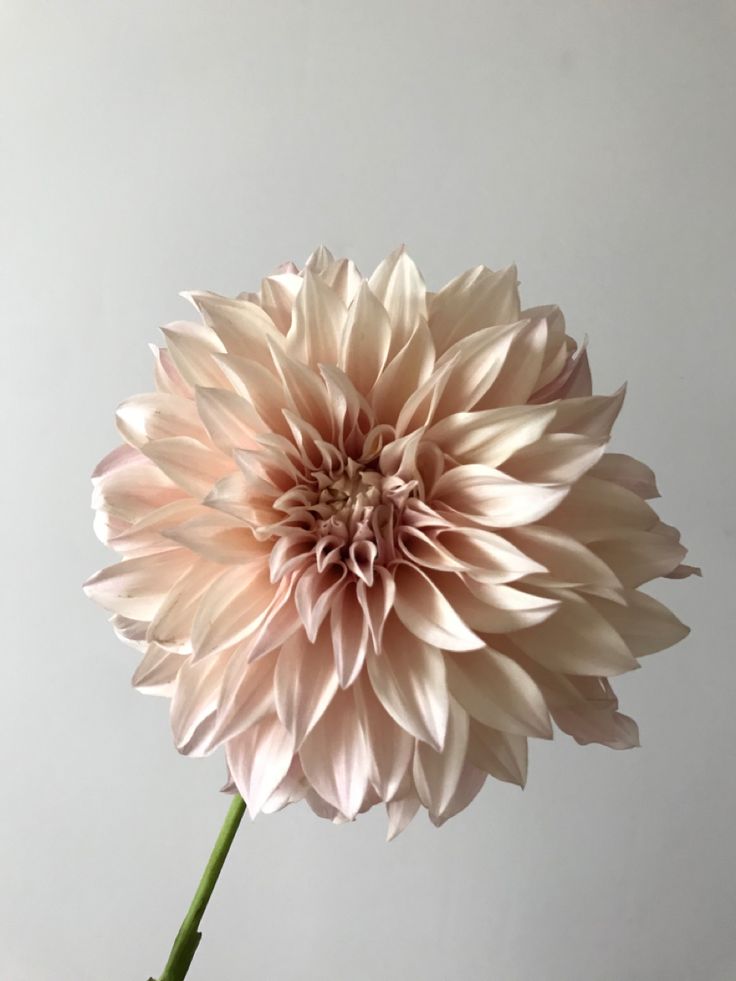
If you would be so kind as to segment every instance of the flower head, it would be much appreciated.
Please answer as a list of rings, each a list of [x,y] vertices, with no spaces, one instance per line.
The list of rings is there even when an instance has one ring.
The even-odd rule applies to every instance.
[[[609,678],[638,667],[640,657],[678,642],[688,629],[638,586],[656,577],[689,575],[677,531],[661,522],[646,500],[658,496],[651,470],[629,456],[604,452],[624,395],[592,396],[587,354],[569,337],[557,306],[520,310],[515,269],[475,267],[432,295],[403,248],[391,254],[366,281],[351,262],[318,249],[301,272],[291,263],[236,300],[203,291],[187,294],[203,322],[176,322],[164,328],[168,346],[154,350],[156,391],[123,402],[116,417],[124,443],[101,462],[93,475],[97,533],[123,560],[91,577],[85,588],[109,612],[118,635],[144,653],[133,682],[140,690],[170,696],[174,743],[183,754],[205,755],[224,745],[229,773],[252,813],[270,812],[303,798],[321,815],[340,822],[385,801],[393,837],[423,805],[438,825],[469,804],[488,776],[524,785],[528,737],[551,738],[553,724],[579,741],[623,748],[638,744],[636,724],[618,710]]]

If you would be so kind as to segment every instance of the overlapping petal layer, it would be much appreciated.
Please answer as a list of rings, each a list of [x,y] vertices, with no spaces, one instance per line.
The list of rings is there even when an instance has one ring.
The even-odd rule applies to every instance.
[[[180,752],[201,756],[224,746],[231,779],[255,816],[304,798],[316,812],[339,823],[384,801],[393,837],[423,805],[438,825],[468,805],[488,776],[524,785],[528,737],[551,738],[553,722],[580,743],[596,742],[619,749],[638,744],[636,724],[621,713],[608,679],[639,666],[639,657],[678,642],[688,629],[639,587],[655,577],[689,575],[678,533],[660,521],[647,500],[658,495],[652,472],[642,462],[605,450],[624,395],[592,396],[587,356],[568,335],[558,307],[521,310],[514,267],[496,273],[479,266],[430,295],[413,261],[399,248],[366,281],[351,262],[318,249],[300,271],[290,263],[237,300],[202,292],[187,294],[203,322],[169,324],[166,348],[154,349],[156,392],[127,399],[116,416],[124,444],[103,460],[93,475],[97,534],[122,560],[89,579],[86,591],[110,613],[117,633],[144,654],[133,681],[141,690],[170,696],[173,735]]]

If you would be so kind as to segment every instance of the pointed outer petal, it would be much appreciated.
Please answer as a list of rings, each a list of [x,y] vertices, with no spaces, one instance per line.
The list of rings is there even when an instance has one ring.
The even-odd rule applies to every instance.
[[[197,661],[238,643],[255,631],[274,597],[277,588],[270,582],[266,561],[261,557],[250,564],[230,567],[213,583],[202,597],[192,628],[192,644]]]
[[[457,788],[467,756],[469,725],[468,713],[450,696],[448,722],[446,736],[442,750],[438,752],[424,742],[417,742],[415,750],[413,774],[418,797],[430,813],[430,817],[439,818],[449,806]]]
[[[117,637],[125,643],[141,652],[145,652],[148,647],[146,637],[148,626],[148,622],[135,620],[117,614],[110,618],[110,622]]]
[[[614,453],[606,453],[602,457],[590,471],[590,475],[618,484],[645,499],[657,498],[661,496],[657,487],[655,474],[647,465],[626,454]]]
[[[602,438],[609,437],[614,423],[623,405],[626,389],[625,385],[611,396],[597,396],[563,399],[555,403],[555,415],[548,427],[548,432],[553,433],[560,432],[575,433],[593,438]]]
[[[279,717],[288,730],[292,733],[297,751],[322,716],[338,690],[338,684],[329,632],[323,628],[314,644],[310,643],[303,631],[298,632],[285,642],[278,654],[278,660],[274,679],[276,706]]]
[[[292,737],[275,715],[270,715],[226,743],[226,755],[229,768],[239,792],[245,801],[251,818],[255,818],[287,773],[291,765],[294,753]]]
[[[623,606],[598,597],[590,597],[590,603],[615,629],[619,633],[634,656],[639,657],[660,651],[675,645],[690,633],[690,629],[661,603],[650,596],[637,590],[625,590],[623,594],[627,605]]]
[[[532,525],[510,529],[505,533],[509,540],[526,555],[540,563],[543,569],[528,576],[526,580],[529,585],[560,586],[601,586],[611,588],[619,588],[621,584],[611,569],[588,548],[574,538],[556,529],[542,525]]]
[[[586,475],[573,485],[567,496],[557,508],[543,522],[560,530],[586,544],[608,538],[614,533],[620,533],[629,530],[645,531],[651,529],[658,521],[656,513],[639,496],[628,490],[610,482]]]
[[[435,443],[446,453],[459,463],[478,463],[495,469],[523,447],[536,442],[542,435],[555,414],[555,404],[547,405],[521,405],[478,411],[454,413],[432,425],[426,433],[426,439]]]
[[[542,623],[550,618],[559,608],[559,601],[545,596],[538,596],[510,586],[477,581],[468,576],[461,576],[454,574],[439,574],[434,577],[437,585],[452,607],[473,630],[486,633],[505,633],[523,629]]]
[[[302,744],[299,754],[304,773],[311,785],[323,799],[337,808],[348,820],[352,820],[361,808],[369,784],[370,760],[368,748],[359,717],[352,688],[337,691],[325,712]]]
[[[116,451],[102,461],[93,475],[92,509],[108,512],[111,517],[133,523],[148,515],[152,511],[184,498],[185,494],[150,460],[133,447],[126,447],[128,454],[124,455]],[[116,461],[110,459],[117,454]]]
[[[483,641],[470,629],[456,612],[432,579],[418,569],[408,564],[399,564],[395,570],[396,595],[394,602],[394,611],[407,630],[426,643],[445,650],[473,650],[484,646]]]
[[[164,536],[213,562],[222,564],[245,563],[252,561],[259,556],[268,556],[267,546],[254,538],[250,529],[237,519],[224,513],[209,508],[209,514],[205,517],[195,519],[181,524],[164,532]]]
[[[320,272],[320,276],[340,298],[348,308],[353,302],[363,281],[362,276],[352,260],[346,259],[336,260]]]
[[[284,390],[288,395],[299,417],[316,427],[321,436],[329,439],[332,435],[332,415],[330,409],[330,403],[323,380],[317,373],[280,350],[272,347],[272,355],[274,363],[282,382]]]
[[[607,441],[605,438],[593,439],[575,434],[553,434],[543,436],[536,442],[525,447],[518,451],[503,464],[503,471],[524,482],[551,483],[573,483],[589,470],[603,455]]]
[[[394,424],[404,405],[414,392],[424,384],[431,375],[435,361],[435,354],[432,341],[426,322],[420,321],[405,345],[388,364],[378,379],[369,398],[374,409],[379,422]]]
[[[346,576],[346,569],[332,563],[321,572],[315,567],[309,569],[299,578],[294,593],[296,607],[309,639],[314,642],[319,630],[338,594],[343,589]]]
[[[235,469],[235,465],[231,459],[220,452],[190,437],[181,436],[162,439],[149,443],[143,448],[143,452],[175,483],[198,500],[203,500],[218,480]]]
[[[196,757],[207,755],[212,751],[209,740],[224,672],[230,653],[225,651],[215,657],[195,664],[188,657],[178,674],[170,708],[170,722],[176,748],[181,754]]]
[[[393,577],[389,571],[383,567],[377,567],[374,571],[373,585],[369,586],[363,580],[357,583],[357,597],[365,615],[375,652],[380,653],[382,649],[384,626],[389,613],[393,606],[395,595],[395,583]]]
[[[283,337],[265,311],[255,303],[241,299],[233,299],[213,293],[200,291],[182,293],[185,298],[189,299],[198,310],[207,324],[219,338],[226,351],[231,354],[241,355],[268,367],[270,363],[268,339],[280,345],[284,343]]]
[[[371,291],[367,283],[363,281],[359,292],[350,310],[340,349],[339,366],[351,379],[356,388],[365,395],[369,393],[384,368],[392,337],[390,321],[384,308]]]
[[[552,728],[544,697],[538,686],[522,667],[510,658],[490,648],[486,648],[480,651],[446,655],[446,663],[448,686],[451,694],[473,718],[486,725],[501,731],[518,735],[552,738]]]
[[[150,441],[172,436],[189,436],[200,439],[207,438],[191,399],[160,393],[152,393],[131,397],[119,405],[116,411],[116,422],[118,430],[123,438],[133,446],[140,448]]]
[[[554,713],[554,721],[562,731],[572,736],[579,745],[598,743],[617,750],[635,748],[640,745],[638,727],[635,721],[627,716],[615,711],[616,701],[611,705],[604,704],[599,705],[591,701],[586,701],[567,708],[557,708]]]
[[[283,409],[291,404],[275,372],[239,355],[216,355],[218,363],[237,393],[245,397],[255,410],[256,418],[248,422],[250,429],[277,433],[288,437],[289,431],[282,414]]]
[[[353,683],[363,667],[369,644],[369,631],[367,621],[357,597],[357,587],[355,583],[347,583],[344,589],[339,592],[332,607],[330,620],[332,644],[334,652],[335,666],[340,687],[347,688]]]
[[[582,397],[589,397],[592,393],[592,381],[587,350],[587,336],[580,350],[574,358],[572,368],[564,382],[555,393],[555,397],[565,398]]]
[[[448,711],[448,695],[443,656],[437,648],[424,643],[405,630],[394,617],[386,623],[383,653],[379,656],[370,656],[367,660],[368,675],[374,691],[385,709],[402,729],[439,750],[444,745]]]
[[[252,405],[242,397],[229,390],[198,387],[196,391],[197,409],[208,434],[217,447],[229,455],[234,449],[255,449],[258,445],[255,437],[262,429],[262,422]]]
[[[461,562],[465,570],[475,578],[490,582],[505,583],[536,574],[542,574],[547,571],[545,566],[528,555],[523,547],[519,548],[505,537],[482,529],[448,528],[437,531],[437,539],[446,550]]]
[[[171,697],[176,679],[179,672],[186,662],[185,658],[177,654],[173,654],[152,643],[148,648],[132,677],[132,685],[138,690],[146,694]]]
[[[254,512],[252,501],[248,501],[252,493],[251,488],[240,470],[236,470],[217,481],[204,501],[205,505],[251,524]],[[274,520],[274,514],[269,510],[264,516],[267,522]]]
[[[502,371],[512,344],[528,327],[527,320],[515,323],[488,327],[459,341],[447,350],[437,362],[436,372],[448,364],[452,365],[450,376],[439,401],[436,414],[438,419],[454,413],[466,411],[480,405]],[[484,405],[484,409],[495,406]]]
[[[254,632],[242,645],[243,652],[248,661],[256,660],[285,643],[291,636],[301,629],[301,622],[293,601],[293,577],[286,577],[278,583],[276,594],[269,609]]]
[[[107,544],[116,550],[128,554],[143,554],[164,550],[171,545],[171,541],[164,536],[165,532],[183,522],[206,516],[209,510],[190,498],[181,498],[150,512],[132,524],[126,524],[108,539]]]
[[[275,653],[251,663],[247,662],[239,648],[234,651],[226,651],[200,663],[205,663],[222,661],[221,680],[216,699],[214,720],[202,747],[210,754],[221,745],[236,737],[276,711],[274,692],[274,675],[277,657]]]
[[[542,624],[512,634],[512,640],[527,655],[549,669],[575,675],[614,676],[637,668],[638,664],[622,637],[595,608],[592,596],[589,601],[571,591],[549,590],[550,594],[562,600],[560,608],[551,618]]]
[[[191,654],[191,632],[193,620],[203,593],[221,573],[221,568],[209,562],[201,560],[194,560],[189,570],[172,586],[148,628],[146,640],[173,652]]]
[[[291,357],[314,368],[321,364],[337,364],[341,337],[347,314],[345,305],[336,293],[319,277],[310,270],[304,270],[304,284],[295,301],[291,326],[287,335],[285,349]]]
[[[455,342],[495,324],[508,324],[518,319],[520,307],[517,285],[517,271],[515,266],[494,272],[483,266],[478,266],[459,275],[433,296],[429,304],[429,325],[438,353],[442,354]]]
[[[288,805],[303,800],[309,788],[305,778],[298,758],[294,757],[286,775],[261,808],[261,813],[268,814],[276,813]]]
[[[479,401],[476,408],[487,409],[497,406],[518,406],[528,401],[537,385],[544,359],[547,337],[547,325],[545,320],[522,321],[525,325],[515,336],[509,348],[502,367],[490,389]]]
[[[392,332],[389,359],[402,349],[421,320],[426,321],[427,315],[426,298],[426,288],[420,272],[402,245],[380,263],[368,281],[371,291],[386,310],[391,326]]]
[[[290,327],[295,299],[302,287],[303,281],[301,276],[292,271],[275,274],[264,279],[261,284],[261,305],[282,335],[286,335]]]
[[[176,367],[184,379],[192,386],[228,387],[226,378],[214,359],[213,355],[224,352],[224,347],[215,333],[207,325],[182,322],[174,322],[161,329],[167,339],[168,349]]]
[[[409,824],[421,806],[418,797],[412,795],[386,802],[386,808],[388,819],[388,824],[386,842],[394,840]]]
[[[395,797],[400,791],[412,764],[415,741],[412,735],[396,724],[388,715],[377,697],[369,680],[364,673],[356,682],[354,689],[357,708],[368,746],[371,763],[370,779],[381,800],[388,801]]]
[[[680,564],[676,568],[666,575],[666,578],[673,579],[684,579],[694,575],[702,578],[702,571],[700,567],[684,564]]]
[[[549,486],[523,483],[497,470],[477,464],[459,466],[445,472],[429,493],[430,503],[434,506],[446,505],[462,515],[494,528],[504,528],[527,524],[541,519],[558,507],[570,490],[565,486]]]
[[[101,570],[88,579],[83,586],[86,595],[105,609],[138,620],[150,620],[154,617],[169,591],[181,576],[187,572],[192,563],[192,556],[184,549],[171,549],[162,552],[122,561]]]
[[[193,388],[184,380],[176,367],[170,354],[165,348],[160,348],[154,344],[149,344],[155,363],[154,368],[155,386],[157,391],[166,394],[188,398],[192,398]]]
[[[517,785],[523,788],[526,784],[528,761],[528,748],[527,737],[503,733],[483,725],[471,719],[468,743],[468,759],[473,765],[497,779]]]
[[[329,249],[321,243],[309,256],[304,265],[304,270],[309,270],[317,276],[321,276],[328,271],[335,262],[335,258]]]
[[[610,567],[624,586],[635,587],[661,576],[665,576],[676,568],[688,552],[683,546],[669,538],[652,532],[638,531],[627,531],[615,537],[591,543],[591,550]]]
[[[467,807],[474,800],[486,781],[487,774],[475,767],[470,763],[466,763],[462,770],[455,793],[441,815],[430,815],[430,819],[436,827],[441,827],[446,821],[455,816]]]
[[[335,824],[340,824],[345,823],[347,819],[334,807],[323,800],[315,790],[310,788],[305,797],[306,802],[313,812],[319,817],[331,821]]]
[[[411,434],[416,430],[429,424],[435,416],[444,391],[452,377],[454,362],[449,362],[441,366],[438,366],[428,379],[411,394],[400,410],[396,424],[396,431],[397,435]]]

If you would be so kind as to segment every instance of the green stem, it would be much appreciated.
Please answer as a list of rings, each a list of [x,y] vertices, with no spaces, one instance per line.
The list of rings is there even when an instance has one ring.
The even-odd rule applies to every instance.
[[[198,929],[210,898],[246,809],[246,804],[240,796],[236,795],[231,804],[191,904],[174,941],[168,961],[159,981],[184,981],[202,936]],[[152,977],[148,981],[156,981]]]

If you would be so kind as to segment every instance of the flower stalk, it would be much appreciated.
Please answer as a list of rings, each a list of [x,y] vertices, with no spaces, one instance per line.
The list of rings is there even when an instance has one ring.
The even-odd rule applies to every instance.
[[[158,981],[184,981],[202,936],[199,926],[233,841],[246,809],[246,804],[240,795],[236,795],[230,806],[190,906],[175,939],[166,965]],[[157,981],[153,977],[148,981]]]

